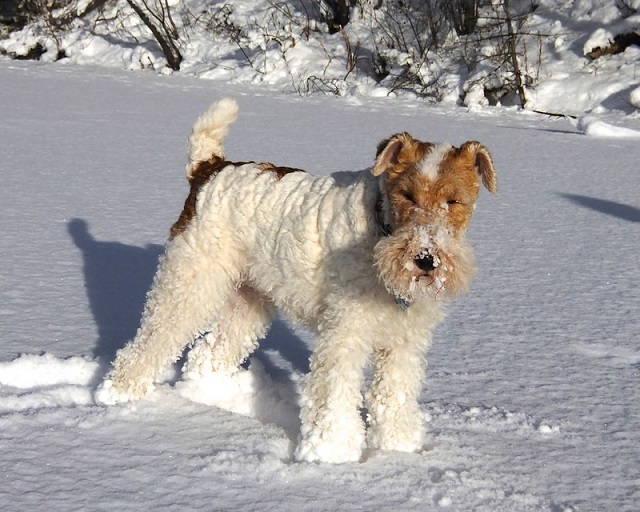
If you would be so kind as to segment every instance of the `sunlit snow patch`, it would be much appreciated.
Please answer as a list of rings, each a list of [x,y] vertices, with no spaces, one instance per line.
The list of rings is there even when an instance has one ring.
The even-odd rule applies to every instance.
[[[0,414],[9,412],[56,407],[69,407],[94,404],[94,389],[104,376],[98,362],[81,357],[58,358],[50,354],[25,354],[12,361],[0,363]],[[298,375],[291,375],[287,381],[279,381],[268,375],[261,363],[255,359],[247,370],[241,370],[231,375],[210,372],[205,374],[187,373],[182,380],[176,383],[175,388],[180,395],[195,402],[211,405],[256,419],[264,423],[274,423],[294,435],[299,431]],[[170,383],[176,379],[173,370],[171,379],[164,379]]]
[[[41,355],[25,354],[10,362],[0,362],[0,384],[17,388],[28,389],[36,387],[54,386],[62,384],[89,385],[95,380],[99,368],[96,362],[80,357],[71,357],[63,360],[47,353]]]
[[[488,406],[480,405],[468,406],[457,404],[439,404],[434,402],[427,404],[425,413],[428,422],[434,430],[450,430],[455,429],[484,431],[498,433],[517,433],[528,435],[533,432],[541,434],[555,434],[560,432],[560,425],[546,420],[539,420],[523,412],[514,412],[495,406]]]
[[[576,126],[578,130],[586,135],[595,137],[616,138],[640,138],[640,131],[612,125],[605,122],[592,115],[586,115],[579,118]]]
[[[214,406],[236,413],[254,418],[264,423],[273,423],[293,433],[299,430],[298,383],[294,381],[284,382],[278,382],[267,374],[262,364],[257,360],[252,360],[248,370],[240,370],[232,374],[209,372],[202,374],[194,372],[186,373],[183,380],[178,382],[175,387],[179,394],[192,401]]]
[[[97,362],[80,357],[72,357],[65,359],[61,359],[49,354],[36,355],[30,354],[25,354],[12,361],[0,363],[0,414],[7,412],[65,406],[89,405],[93,403],[92,388],[101,376],[101,371]]]

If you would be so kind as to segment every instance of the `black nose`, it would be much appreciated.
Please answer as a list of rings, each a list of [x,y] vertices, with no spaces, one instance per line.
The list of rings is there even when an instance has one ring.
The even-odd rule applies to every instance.
[[[429,254],[425,254],[415,258],[414,262],[417,267],[427,273],[435,269],[434,260],[433,256]]]

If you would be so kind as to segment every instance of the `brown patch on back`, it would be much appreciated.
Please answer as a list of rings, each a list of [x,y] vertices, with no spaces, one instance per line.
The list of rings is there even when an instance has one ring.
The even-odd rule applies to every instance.
[[[268,162],[259,165],[258,168],[262,171],[266,171],[274,173],[278,181],[288,174],[298,172],[305,172],[304,170],[297,168],[288,167],[280,166],[276,166],[273,164]]]
[[[184,232],[196,214],[196,204],[198,195],[202,187],[213,178],[222,170],[228,166],[232,166],[237,167],[251,162],[233,162],[227,161],[214,155],[212,158],[206,161],[202,161],[197,164],[189,178],[190,187],[190,191],[178,220],[171,226],[169,239],[172,239]]]
[[[184,232],[192,220],[196,215],[196,205],[198,195],[203,186],[216,176],[220,171],[229,166],[238,167],[252,162],[232,162],[224,160],[214,155],[210,160],[198,162],[189,178],[190,187],[190,191],[178,220],[174,223],[170,229],[170,240]],[[270,163],[258,164],[258,169],[261,171],[273,172],[278,181],[288,174],[295,172],[306,172],[301,169],[288,167],[276,166]]]

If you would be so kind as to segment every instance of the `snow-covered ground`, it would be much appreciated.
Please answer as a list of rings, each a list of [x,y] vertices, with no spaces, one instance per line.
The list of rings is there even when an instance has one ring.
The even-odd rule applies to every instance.
[[[270,88],[59,64],[0,62],[0,511],[37,510],[277,510],[617,511],[636,511],[640,502],[640,171],[639,119],[629,116],[587,117],[577,124],[499,108],[472,113],[460,108],[434,108],[406,99],[283,96]],[[279,320],[241,381],[209,389],[175,381],[180,373],[168,372],[167,383],[146,400],[127,406],[95,406],[93,393],[117,349],[135,332],[146,292],[169,227],[179,213],[187,191],[183,173],[187,135],[194,119],[210,102],[227,94],[238,99],[242,111],[226,145],[229,158],[267,160],[319,173],[368,167],[372,162],[378,140],[403,129],[422,139],[461,142],[478,139],[492,151],[499,179],[498,195],[483,194],[469,232],[481,270],[468,296],[457,301],[436,334],[421,401],[431,431],[423,454],[370,453],[363,463],[333,466],[291,462],[291,452],[298,430],[296,395],[313,341],[306,332]],[[246,415],[232,413],[210,404],[222,404]]]

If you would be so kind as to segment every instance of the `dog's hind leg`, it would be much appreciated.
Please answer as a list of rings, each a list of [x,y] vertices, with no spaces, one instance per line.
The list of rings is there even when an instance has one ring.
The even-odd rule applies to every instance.
[[[227,374],[235,373],[239,367],[257,347],[260,339],[264,338],[272,322],[275,310],[271,303],[263,296],[248,286],[244,285],[231,294],[226,304],[217,317],[213,326],[207,334],[199,339],[188,353],[184,371],[187,378],[213,372]]]
[[[211,325],[212,318],[217,317],[240,281],[240,258],[235,254],[231,255],[221,249],[222,244],[218,244],[218,251],[212,252],[210,247],[205,250],[199,247],[192,238],[181,235],[170,240],[160,264],[147,300],[140,327],[134,339],[117,353],[112,369],[95,395],[97,401],[107,403],[123,402],[140,398],[154,389],[154,382],[165,368],[180,357],[184,348]]]

